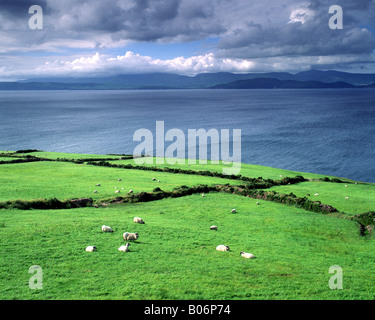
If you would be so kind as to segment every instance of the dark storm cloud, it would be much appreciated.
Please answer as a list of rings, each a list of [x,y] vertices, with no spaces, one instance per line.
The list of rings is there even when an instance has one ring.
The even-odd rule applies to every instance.
[[[374,7],[374,1],[365,1],[361,4],[348,1],[341,1],[344,14],[344,30],[331,30],[327,24],[331,16],[328,12],[330,5],[327,1],[315,1],[306,7],[302,7],[306,12],[300,14],[300,19],[306,19],[306,21],[298,22],[295,21],[278,25],[265,23],[261,24],[249,23],[233,31],[229,34],[223,36],[218,46],[219,52],[219,56],[227,56],[239,58],[253,58],[279,56],[320,56],[350,54],[360,54],[371,53],[375,48],[375,38],[373,33],[369,30],[363,27],[372,23],[375,14]]]
[[[111,48],[123,48],[125,56],[120,59],[113,57],[118,63],[125,61],[129,64],[148,63],[152,66],[158,64],[161,70],[167,62],[159,61],[146,62],[155,57],[152,50],[155,46],[149,45],[150,53],[143,51],[144,57],[126,53],[128,44],[135,42],[178,43],[199,40],[210,41],[209,47],[199,49],[193,55],[190,50],[186,60],[170,62],[187,72],[207,71],[230,71],[231,66],[240,71],[293,70],[307,69],[312,66],[332,66],[369,65],[374,64],[375,34],[375,0],[363,0],[359,1],[347,0],[270,0],[266,2],[251,0],[73,0],[0,0],[0,52],[3,56],[7,54],[15,61],[14,54],[37,51],[39,53],[66,55],[60,62],[49,61],[49,66],[53,65],[57,73],[63,68],[70,66],[76,70],[81,70],[76,64],[82,64],[82,70],[101,68],[105,73],[105,59],[96,56],[92,59],[86,58],[95,50],[101,54],[111,54]],[[43,7],[43,30],[31,31],[28,26],[28,8],[35,3]],[[344,30],[331,30],[327,24],[331,16],[328,12],[329,7],[335,4],[340,5],[344,12]],[[10,64],[3,59],[0,67],[9,65],[11,70],[16,69],[17,62]],[[118,65],[109,61],[110,68],[116,69]],[[42,64],[47,61],[41,58]]]
[[[28,15],[28,11],[31,5],[38,5],[42,7],[43,8],[47,8],[47,1],[45,0],[1,0],[0,3],[0,12],[3,16],[8,17],[13,19],[16,17],[23,18]]]
[[[54,28],[57,30],[66,30],[71,31],[109,33],[116,40],[121,39],[141,41],[155,41],[168,39],[172,39],[177,37],[189,39],[200,39],[212,34],[216,35],[224,30],[215,20],[213,13],[214,2],[210,0],[204,2],[195,0],[185,1],[187,0],[137,0],[121,1],[117,0],[109,1],[102,1],[96,0],[90,1],[87,0],[83,1],[78,1],[70,6],[65,6],[65,13],[61,9],[60,16],[56,16]],[[58,6],[51,3],[51,7],[53,4],[56,10]]]

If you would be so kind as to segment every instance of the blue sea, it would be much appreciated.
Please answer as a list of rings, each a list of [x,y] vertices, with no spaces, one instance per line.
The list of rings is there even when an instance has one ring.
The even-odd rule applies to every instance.
[[[144,128],[155,132],[156,121],[164,121],[165,131],[174,128],[182,129],[187,135],[188,129],[242,129],[242,162],[298,171],[331,175],[369,182],[375,182],[375,89],[316,89],[298,90],[151,90],[117,91],[0,91],[0,150],[37,149],[47,151],[106,154],[111,153],[125,153],[132,154],[134,149],[140,142],[133,142],[133,134],[137,129]]]

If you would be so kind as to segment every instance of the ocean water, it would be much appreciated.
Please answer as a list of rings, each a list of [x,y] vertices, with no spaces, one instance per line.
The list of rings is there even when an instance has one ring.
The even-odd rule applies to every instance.
[[[108,154],[109,153],[131,153],[140,142],[133,142],[133,134],[138,129],[144,128],[155,132],[156,121],[164,121],[165,131],[174,128],[182,129],[187,138],[188,129],[241,129],[242,133],[242,162],[298,171],[310,172],[349,178],[369,182],[375,182],[375,89],[314,89],[312,90],[166,90],[150,91],[146,90],[122,91],[0,91],[0,150],[13,150],[33,148],[47,151]],[[166,141],[165,148],[172,143]]]

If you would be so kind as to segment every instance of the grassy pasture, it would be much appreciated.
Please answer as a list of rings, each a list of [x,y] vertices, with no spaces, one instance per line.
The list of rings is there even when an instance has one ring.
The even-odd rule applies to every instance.
[[[0,209],[0,299],[172,299],[192,300],[209,299],[227,300],[278,299],[375,299],[375,274],[373,266],[375,259],[375,244],[373,235],[360,236],[358,227],[354,221],[311,212],[285,205],[224,193],[207,193],[204,198],[199,194],[150,202],[126,204],[113,204],[105,207],[56,210],[34,210]],[[0,165],[0,201],[19,199],[30,200],[56,197],[60,200],[90,196],[95,200],[116,196],[114,186],[126,188],[118,195],[124,195],[132,188],[134,192],[151,191],[157,187],[167,191],[182,185],[192,186],[200,184],[241,184],[241,181],[201,176],[105,167],[54,161],[35,162]],[[375,210],[375,184],[338,183],[310,181],[296,184],[270,188],[281,193],[293,193],[303,198],[309,192],[309,199],[335,206],[338,210],[352,214]],[[240,173],[245,176],[277,179],[301,175],[314,180],[325,176],[243,164]],[[27,272],[32,265],[40,265],[43,270],[43,290],[31,290],[28,285],[31,275]],[[334,264],[343,268],[343,290],[331,290],[327,284],[331,276],[328,271]],[[123,244],[122,232],[139,232],[141,238],[131,243],[129,253],[118,252],[118,247]],[[257,258],[250,260],[240,257],[240,251],[252,252]],[[228,252],[219,252],[214,249],[220,244],[228,245],[232,249]],[[115,233],[102,233],[100,229],[103,224],[111,226]],[[202,170],[221,170],[220,165],[206,164]],[[198,170],[203,165],[181,165],[181,169]],[[141,225],[132,222],[134,216],[141,216],[147,224]],[[98,251],[89,253],[84,250],[87,245],[97,245]],[[218,231],[209,230],[210,225],[218,225]],[[72,154],[69,159],[80,159],[81,155]],[[231,214],[231,208],[236,208],[237,213]],[[130,163],[121,160],[112,163]],[[154,177],[161,182],[151,181]],[[61,158],[55,154],[49,156]]]
[[[0,298],[7,299],[226,299],[373,299],[375,294],[373,264],[375,256],[375,243],[370,239],[361,239],[354,224],[349,221],[307,212],[302,210],[264,201],[258,207],[255,200],[223,194],[209,194],[203,198],[197,195],[182,198],[101,208],[91,208],[64,210],[26,211],[3,210],[0,214],[1,218],[0,276],[1,280]],[[331,290],[327,284],[331,275],[328,270],[331,265],[341,265],[344,273],[344,290]],[[28,270],[31,265],[40,265],[43,270],[43,290],[30,290],[28,286],[29,277]],[[116,250],[123,244],[122,235],[124,231],[137,232],[141,235],[138,240],[131,243],[130,252],[124,254]],[[114,234],[101,233],[100,228],[102,224],[113,226]],[[242,250],[253,253],[257,258],[252,260],[242,258],[239,254]],[[219,244],[230,245],[231,252],[219,252],[214,249]],[[147,224],[141,225],[132,223],[133,216],[141,216]],[[97,245],[98,251],[91,253],[84,252],[86,245]],[[212,224],[218,225],[218,231],[208,230]],[[236,214],[228,213],[233,206],[238,210]]]
[[[258,177],[262,177],[265,179],[272,179],[277,180],[283,177],[294,177],[300,175],[308,179],[321,179],[325,177],[334,178],[333,176],[310,173],[300,172],[269,167],[258,165],[254,165],[242,163],[241,165],[239,174],[243,176],[256,178]],[[230,164],[224,164],[221,160],[219,164],[212,164],[209,159],[206,164],[201,164],[197,162],[196,164],[189,164],[187,159],[184,160],[185,163],[178,163],[170,164],[167,159],[161,164],[157,163],[157,158],[154,157],[151,164],[142,164],[145,166],[150,166],[160,168],[177,168],[186,170],[205,171],[213,171],[222,173],[224,168],[230,168],[234,165]],[[115,164],[130,164],[137,165],[133,159],[129,159],[127,160],[119,160],[109,161],[110,163]],[[351,180],[343,178],[343,180],[349,181]],[[142,160],[149,159],[151,158],[142,158]]]
[[[105,158],[109,159],[116,158],[120,159],[121,157],[120,156],[108,155],[88,154],[82,154],[54,152],[37,151],[37,152],[22,153],[18,154],[16,153],[13,155],[19,155],[26,156],[28,155],[33,156],[50,159],[58,159],[56,158],[65,159],[86,159]]]
[[[57,198],[61,200],[80,197],[90,197],[95,200],[127,194],[131,188],[134,192],[147,191],[151,191],[155,188],[158,187],[164,190],[171,190],[176,187],[183,185],[191,186],[201,184],[223,184],[228,183],[239,184],[239,181],[210,177],[206,177],[158,172],[154,172],[128,169],[110,168],[62,162],[35,162],[15,164],[3,164],[0,168],[0,201],[23,199],[24,200]],[[115,194],[115,190],[120,190],[120,194]],[[152,181],[154,177],[161,182]],[[100,183],[102,186],[95,186]],[[122,178],[122,182],[117,180]],[[94,193],[95,189],[99,192]]]
[[[293,185],[277,186],[270,189],[280,193],[288,193],[292,192],[299,197],[303,197],[305,196],[311,200],[318,200],[325,204],[328,203],[339,210],[340,212],[344,212],[348,214],[356,214],[368,211],[375,211],[375,186],[372,184],[351,184],[310,181],[300,183],[297,185]],[[315,196],[316,192],[320,195]]]

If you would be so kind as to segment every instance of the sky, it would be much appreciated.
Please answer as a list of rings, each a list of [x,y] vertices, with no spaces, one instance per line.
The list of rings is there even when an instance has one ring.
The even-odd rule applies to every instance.
[[[193,76],[200,73],[217,72],[250,73],[255,72],[298,72],[313,69],[366,73],[375,73],[375,0],[263,0],[57,0],[0,0],[0,81],[9,81],[45,77],[86,77],[136,73],[165,72]],[[328,26],[331,15],[328,9],[333,5],[339,5],[343,11],[343,29],[332,29]],[[30,29],[28,20],[36,17],[28,9],[33,5],[39,5],[43,11],[42,29]]]

